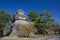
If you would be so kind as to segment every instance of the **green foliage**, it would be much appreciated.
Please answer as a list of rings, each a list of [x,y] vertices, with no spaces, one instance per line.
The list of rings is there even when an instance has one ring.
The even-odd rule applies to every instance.
[[[13,19],[9,14],[8,12],[4,10],[0,10],[0,33],[2,30],[2,34],[3,36],[3,31],[5,27],[8,22],[13,20]]]
[[[42,11],[39,16],[34,26],[39,30],[44,30],[45,29],[50,27],[48,26],[47,28],[48,23],[49,25],[54,23],[54,21],[55,20],[51,19],[51,14],[47,11]]]
[[[46,21],[49,21],[52,15],[47,11],[42,11],[40,14],[40,18],[41,18]]]
[[[43,30],[52,28],[55,33],[56,34],[58,27],[58,26],[55,22],[55,20],[50,17],[52,16],[48,11],[45,11],[41,12],[34,26],[39,30],[37,31],[41,30],[42,31]]]
[[[36,20],[38,16],[38,14],[34,11],[33,11],[29,13],[28,16],[30,21],[36,21]]]

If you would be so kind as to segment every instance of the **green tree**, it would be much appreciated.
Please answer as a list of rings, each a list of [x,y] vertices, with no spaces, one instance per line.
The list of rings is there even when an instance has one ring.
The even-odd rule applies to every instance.
[[[57,32],[58,26],[58,24],[54,21],[56,20],[51,19],[48,23],[48,27],[47,25],[48,28],[52,28],[56,35]]]
[[[13,20],[13,19],[9,14],[8,12],[4,10],[0,10],[0,36],[3,36],[3,31],[6,26],[6,25],[8,22]]]
[[[33,11],[28,14],[29,20],[30,21],[36,21],[36,20],[38,16],[38,14],[34,11]]]
[[[54,26],[54,30],[55,34],[57,34],[58,24],[55,24]]]
[[[48,23],[51,19],[51,15],[48,11],[45,11],[41,12],[37,21],[35,24],[35,26],[38,30],[42,30],[42,31],[47,28],[47,25]]]
[[[50,28],[54,26],[55,25],[55,21],[52,19],[50,19],[47,26]]]

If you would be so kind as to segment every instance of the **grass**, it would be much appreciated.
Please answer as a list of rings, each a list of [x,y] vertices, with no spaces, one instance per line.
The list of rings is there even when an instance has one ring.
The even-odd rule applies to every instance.
[[[38,34],[40,35],[35,35],[29,36],[28,39],[31,38],[48,38],[46,39],[51,38],[52,38],[58,35],[53,34],[47,35],[49,34]],[[10,36],[8,37],[4,37],[1,39],[16,39],[23,38],[21,39],[27,38],[27,36],[17,36],[19,37],[15,36]]]
[[[53,37],[58,35],[52,34],[48,35],[50,34],[40,34],[38,35],[33,35],[28,37],[28,38],[36,38],[43,37],[43,38],[48,37]],[[27,37],[28,36],[19,36],[19,38],[27,38]]]

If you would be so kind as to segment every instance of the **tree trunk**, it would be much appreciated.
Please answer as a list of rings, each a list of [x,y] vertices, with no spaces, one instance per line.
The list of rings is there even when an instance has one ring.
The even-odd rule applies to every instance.
[[[3,31],[0,31],[0,37],[3,37]]]
[[[56,30],[55,33],[56,35]]]
[[[28,38],[30,33],[28,33],[27,38]]]

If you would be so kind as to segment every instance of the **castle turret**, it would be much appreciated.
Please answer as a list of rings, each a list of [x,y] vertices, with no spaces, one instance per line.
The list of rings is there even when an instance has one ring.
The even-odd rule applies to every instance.
[[[16,20],[27,20],[26,16],[24,15],[24,11],[23,10],[19,10],[15,13],[14,18]]]

